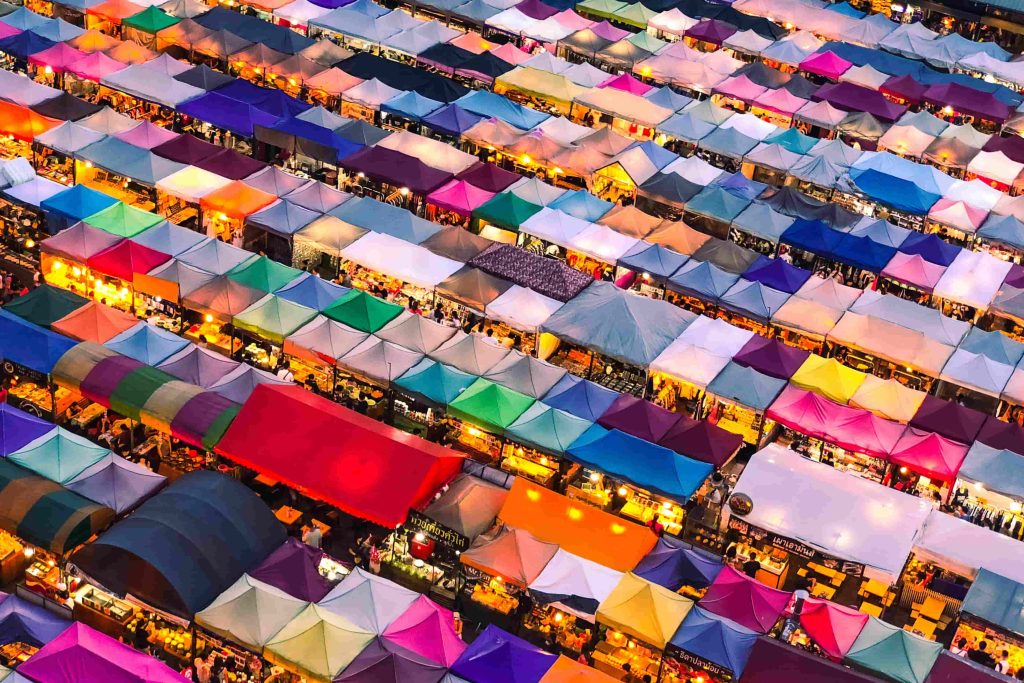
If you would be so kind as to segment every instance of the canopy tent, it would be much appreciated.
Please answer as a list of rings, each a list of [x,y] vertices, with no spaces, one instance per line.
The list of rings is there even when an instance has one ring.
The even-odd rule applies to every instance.
[[[985,421],[985,414],[950,401],[946,401],[928,394],[922,403],[920,408],[910,422],[910,426],[915,427],[926,432],[934,432],[951,440],[964,444],[969,444],[973,442]]]
[[[168,261],[171,256],[139,244],[127,238],[116,245],[89,258],[86,263],[94,273],[112,276],[130,284],[138,274],[146,274]]]
[[[555,544],[571,553],[619,571],[630,571],[654,545],[656,538],[648,529],[596,508],[584,507],[559,494],[531,483],[522,478],[516,478],[498,518],[508,526],[528,531],[539,540]]]
[[[65,489],[58,484],[30,472],[4,459],[0,461],[0,519],[5,530],[58,555],[63,555],[86,541],[93,535],[105,527],[113,518],[113,511]],[[27,494],[31,503],[25,504]]]
[[[271,585],[255,579],[248,575],[244,575],[195,616],[196,623],[213,632],[255,649],[261,648],[279,631],[307,607],[308,603],[289,594]]]
[[[414,437],[400,436],[397,431],[309,393],[296,386],[261,386],[256,388],[217,447],[218,452],[231,459],[303,487],[311,497],[327,501],[352,514],[392,526],[402,521],[410,508],[424,503],[457,472],[462,460],[452,452]],[[300,421],[309,426],[303,439],[292,433],[284,434],[275,427],[281,420]],[[365,473],[357,481],[348,476],[324,476],[325,472],[353,472],[353,468]],[[348,438],[343,442],[323,437],[340,429],[347,430]],[[303,453],[302,467],[296,467],[295,453]]]
[[[0,456],[5,457],[21,449],[31,442],[52,432],[56,429],[54,425],[5,403],[0,405]]]
[[[773,638],[759,638],[752,649],[744,673],[744,683],[782,683],[793,680],[799,680],[803,683],[870,683],[877,680],[875,677],[859,673],[848,667],[831,662],[827,659],[808,653]]]
[[[791,596],[789,592],[773,589],[754,580],[730,567],[724,567],[699,602],[699,606],[710,612],[731,620],[744,627],[759,633],[767,633],[773,628],[788,604]]]
[[[676,648],[727,670],[736,678],[741,677],[752,647],[758,639],[757,633],[725,618],[716,615],[697,606],[692,609],[671,639],[670,648]]]
[[[373,297],[359,290],[351,290],[323,311],[324,315],[355,329],[370,333],[376,332],[386,325],[399,315],[402,311],[401,307]]]
[[[471,547],[460,555],[460,560],[463,564],[494,576],[499,576],[517,586],[525,588],[536,579],[559,550],[557,544],[541,541],[525,530],[505,526],[493,536],[489,535],[480,536]]]
[[[329,593],[334,584],[319,572],[319,566],[324,555],[322,551],[303,543],[297,538],[288,538],[284,543],[270,554],[256,567],[250,570],[247,575],[251,580],[272,586],[297,599],[308,602],[317,602]]]
[[[128,518],[118,523],[99,539],[74,554],[74,562],[90,575],[121,594],[130,593],[175,614],[190,616],[204,607],[234,582],[243,571],[252,567],[284,541],[284,531],[271,512],[252,492],[238,482],[216,473],[198,471],[180,477],[169,487],[146,502]]]
[[[77,310],[86,304],[88,300],[72,292],[54,287],[48,284],[44,284],[25,295],[17,298],[4,306],[4,311],[35,325],[43,327],[48,327],[58,320]]]
[[[903,683],[923,683],[936,659],[942,650],[942,645],[893,626],[873,617],[870,617],[846,656],[846,660],[854,663],[866,669]]]
[[[7,460],[59,484],[66,485],[86,469],[104,459],[111,452],[61,428],[53,431],[9,455]]]
[[[961,607],[961,612],[975,616],[987,623],[995,625],[1009,632],[1018,632],[1022,629],[1020,606],[1024,598],[1024,588],[1020,583],[982,567],[971,585]]]
[[[468,264],[503,278],[523,287],[527,287],[541,294],[561,302],[566,302],[575,297],[593,281],[591,277],[557,260],[543,257],[506,244],[496,244],[471,260]]]
[[[77,340],[103,343],[137,324],[137,317],[91,300],[89,303],[54,323],[51,327],[54,331]]]
[[[471,683],[539,683],[556,660],[556,656],[548,653],[524,640],[505,632],[493,625],[488,625],[484,630],[463,653],[452,667],[451,672]]]
[[[384,233],[370,233],[341,250],[341,257],[370,270],[388,275],[398,280],[426,289],[433,289],[460,269],[462,264],[435,254],[424,248]]]
[[[759,412],[768,408],[785,386],[785,381],[760,372],[750,367],[730,361],[707,387],[708,393],[738,403]]]
[[[534,399],[526,395],[480,377],[448,406],[448,414],[492,432],[500,434],[525,412],[528,407],[533,404]]]
[[[583,419],[539,402],[532,405],[510,425],[507,431],[518,442],[530,445],[543,451],[561,455],[587,430],[591,423]]]
[[[836,661],[840,661],[851,648],[868,620],[868,614],[828,601],[816,598],[807,598],[800,615],[800,626],[816,645],[824,651],[826,655]]]
[[[397,386],[417,397],[425,398],[428,402],[438,405],[446,405],[453,401],[475,381],[477,377],[447,365],[425,358],[394,382]]]
[[[83,219],[85,223],[115,235],[126,238],[132,237],[160,223],[163,219],[157,215],[119,202],[105,209]],[[175,168],[166,175],[179,169]]]
[[[111,350],[150,366],[156,366],[171,356],[187,347],[190,343],[180,337],[149,323],[139,322],[133,327],[108,340],[104,345]]]
[[[770,377],[787,380],[799,369],[809,356],[809,352],[786,345],[779,341],[754,335],[733,356],[733,362],[742,366],[751,368]]]
[[[128,683],[145,679],[148,683],[186,683],[187,679],[157,659],[141,652],[81,623],[74,623],[19,667],[19,674],[29,680],[44,683],[58,683],[62,681],[100,679],[114,683]]]
[[[663,537],[656,545],[636,566],[633,571],[637,576],[651,582],[677,592],[684,584],[699,589],[709,586],[724,566],[720,560],[693,548],[683,545],[677,541]]]
[[[206,388],[214,384],[237,367],[238,363],[217,353],[198,346],[190,346],[173,355],[159,365],[159,369],[185,382]]]
[[[575,615],[587,621],[592,619],[599,606],[608,596],[620,581],[623,574],[617,571],[559,549],[529,586],[530,593],[533,599],[543,604],[553,604],[557,608]]]
[[[543,397],[543,403],[547,405],[588,421],[596,421],[607,411],[616,400],[619,394],[590,381],[567,374]]]
[[[429,354],[432,359],[452,366],[462,371],[475,375],[482,375],[494,368],[509,352],[502,347],[486,342],[481,335],[464,333],[459,331],[446,342]]]
[[[743,519],[749,523],[788,538],[797,539],[832,556],[865,564],[868,577],[873,575],[889,580],[901,571],[917,533],[929,510],[927,503],[803,458],[795,453],[773,444],[755,454],[737,483],[736,491],[750,496],[755,502],[754,511]]]
[[[972,578],[983,568],[1019,582],[1024,580],[1024,574],[1021,570],[1021,550],[1011,538],[994,531],[939,512],[929,515],[915,542],[912,552],[923,561],[933,562],[961,576]]]
[[[273,295],[267,295],[232,317],[232,324],[238,329],[251,332],[274,343],[283,344],[284,339],[313,319],[318,313],[314,310]]]
[[[16,595],[0,593],[0,642],[4,645],[12,643],[24,643],[40,648],[55,639],[70,626],[69,620],[52,613],[44,608],[29,602]],[[4,679],[3,675],[4,671],[0,668],[0,680]]]
[[[597,421],[608,429],[616,429],[651,443],[658,442],[681,418],[680,414],[660,407],[650,402],[631,395],[624,394],[617,397]]]
[[[873,375],[868,375],[849,401],[851,406],[867,409],[885,419],[905,423],[910,421],[919,408],[926,395],[923,391],[913,389],[893,380],[883,380]]]
[[[319,607],[342,617],[362,630],[381,635],[393,621],[403,614],[417,599],[416,593],[389,580],[382,578],[356,567],[346,578],[317,603]]]
[[[0,312],[0,358],[17,364],[43,374],[49,374],[62,357],[75,345],[73,341],[63,336],[41,328],[4,310]]]
[[[154,297],[159,296],[173,303],[180,303],[183,296],[192,292],[211,281],[216,277],[206,272],[188,265],[177,260],[172,260],[163,266],[145,275],[139,274],[134,280],[134,286],[137,291]]]
[[[790,383],[801,388],[814,391],[832,400],[842,404],[848,403],[850,399],[865,380],[865,374],[841,364],[834,359],[827,359],[812,353],[804,363],[790,378]]]
[[[319,680],[334,680],[374,639],[373,634],[358,627],[345,618],[311,603],[278,632],[266,645],[263,653],[270,661],[286,665],[291,669],[300,671],[305,676]]]
[[[467,647],[455,630],[452,612],[438,605],[424,596],[420,596],[403,613],[388,626],[383,635],[383,641],[405,649],[423,657],[427,660],[446,667],[453,666]]]
[[[135,236],[130,240],[137,244],[159,252],[175,257],[207,241],[208,238],[193,231],[167,221],[163,221]]]
[[[689,599],[643,579],[630,572],[623,575],[620,581],[598,607],[597,622],[633,637],[658,649],[665,647],[693,607],[693,602]]]
[[[483,375],[486,379],[533,398],[538,399],[547,393],[561,378],[567,374],[565,370],[517,351],[511,351]]]
[[[420,353],[428,353],[433,351],[456,334],[456,329],[438,323],[427,317],[407,312],[403,312],[378,332],[376,336],[386,341],[392,342],[410,350]]]
[[[385,639],[378,638],[374,640],[356,656],[334,680],[340,682],[345,681],[371,683],[387,677],[412,683],[431,683],[447,672],[445,667],[403,647],[397,645]]]
[[[87,228],[91,231],[91,226],[87,226],[83,223],[79,226],[72,225],[117,203],[116,199],[92,189],[84,185],[76,185],[44,200],[39,206],[46,212],[48,225],[70,225],[80,232]],[[107,247],[115,242],[111,241]],[[67,255],[74,258],[72,254]]]

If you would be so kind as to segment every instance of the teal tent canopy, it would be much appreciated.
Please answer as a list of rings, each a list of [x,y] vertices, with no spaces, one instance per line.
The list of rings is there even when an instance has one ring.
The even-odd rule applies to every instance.
[[[434,404],[445,406],[454,400],[476,380],[476,376],[425,357],[394,383],[403,390]]]
[[[707,387],[708,393],[740,404],[758,411],[765,411],[778,396],[786,385],[786,381],[769,376],[748,367],[730,361]]]
[[[110,454],[109,450],[98,446],[87,440],[58,427],[56,430],[28,444],[23,448],[8,456],[8,460],[22,467],[59,484],[65,485],[74,479],[85,470],[102,460]]]
[[[1024,585],[1004,576],[982,568],[968,591],[961,608],[961,613],[966,613],[979,618],[986,622],[1000,627],[1011,633],[1024,633]]]
[[[943,648],[941,644],[927,640],[884,622],[871,616],[846,656],[847,661],[901,683],[924,683],[936,659]]]
[[[532,446],[540,450],[558,455],[563,454],[593,423],[539,402],[538,402],[530,406],[506,431],[519,442]]]

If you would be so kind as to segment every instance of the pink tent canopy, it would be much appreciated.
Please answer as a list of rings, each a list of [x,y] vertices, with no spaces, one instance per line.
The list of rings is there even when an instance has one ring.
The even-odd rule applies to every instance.
[[[168,129],[156,125],[148,121],[144,121],[138,125],[128,130],[115,134],[115,137],[123,141],[145,149],[150,149],[180,136]]]
[[[617,76],[613,76],[598,84],[597,88],[612,88],[630,93],[635,95],[642,96],[654,88],[651,86],[640,81],[628,73],[623,73]]]
[[[982,225],[989,213],[983,209],[973,206],[963,201],[941,198],[932,206],[927,217],[937,222],[970,233],[974,232]]]
[[[968,450],[967,446],[934,433],[913,428],[909,428],[893,449],[890,458],[893,463],[907,467],[920,474],[943,481],[953,481],[956,477]]]
[[[807,104],[808,100],[803,99],[796,96],[782,88],[775,90],[770,90],[757,97],[754,101],[754,105],[760,108],[779,113],[790,117],[797,111]]]
[[[811,73],[823,76],[832,80],[835,80],[853,66],[852,62],[846,60],[830,51],[826,50],[825,52],[816,53],[810,56],[799,64],[799,69]]]
[[[788,385],[767,411],[768,417],[789,428],[847,449],[885,460],[900,437],[904,428],[900,423],[882,419],[869,411],[841,405],[815,393]]]
[[[947,268],[931,262],[916,254],[908,254],[901,252],[897,252],[880,274],[884,276],[900,282],[908,284],[927,292],[931,292]]]
[[[726,566],[719,574],[699,603],[702,608],[736,622],[743,626],[760,633],[767,633],[773,628],[790,601],[791,593],[771,588],[737,571],[731,567]]]
[[[714,92],[736,99],[751,102],[766,92],[767,89],[753,82],[745,75],[731,77],[726,79],[714,87]]]
[[[630,32],[615,26],[606,20],[602,21],[593,25],[589,28],[600,37],[610,41],[615,42],[632,35]]]
[[[127,65],[111,58],[101,52],[95,52],[85,56],[67,67],[67,71],[83,79],[99,82],[101,78],[124,69]]]
[[[803,630],[828,656],[836,661],[840,661],[852,647],[868,619],[868,615],[851,608],[828,601],[809,597],[805,601],[800,618],[800,625]]]
[[[566,9],[551,17],[559,24],[575,31],[583,30],[592,26],[596,23],[589,20],[570,9]]]
[[[0,39],[9,37],[18,34],[22,32],[21,30],[4,23],[0,22]]]
[[[19,667],[18,672],[37,683],[66,683],[70,681],[102,681],[106,683],[187,683],[187,679],[153,657],[141,653],[81,623],[74,623],[68,629],[41,649],[31,658]]]
[[[85,57],[87,55],[64,43],[58,43],[49,48],[30,56],[28,60],[30,64],[50,67],[52,71],[59,73],[63,72],[68,66]]]
[[[468,646],[454,630],[454,617],[451,611],[438,605],[424,596],[419,596],[415,602],[384,631],[383,638],[437,663],[450,668]]]
[[[532,57],[532,55],[520,49],[511,43],[505,43],[489,51],[493,54],[493,55],[514,66],[517,66]]]
[[[426,197],[428,202],[441,208],[468,216],[474,210],[492,198],[495,194],[476,187],[463,180],[452,180]]]

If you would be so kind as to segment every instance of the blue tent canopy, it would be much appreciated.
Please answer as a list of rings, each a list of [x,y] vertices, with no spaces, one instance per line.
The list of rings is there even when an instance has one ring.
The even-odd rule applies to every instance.
[[[197,23],[214,31],[224,29],[254,43],[261,43],[276,51],[291,55],[299,52],[315,43],[315,41],[288,28],[261,19],[254,15],[244,15],[216,5],[212,10],[194,18]]]
[[[356,197],[342,204],[328,213],[352,225],[366,230],[385,233],[414,244],[419,244],[442,229],[438,225],[425,220],[404,209],[367,197]]]
[[[524,131],[532,129],[549,118],[549,115],[533,110],[512,102],[506,98],[491,92],[479,90],[467,94],[456,101],[463,109],[481,116],[497,118]]]
[[[292,302],[319,311],[324,310],[347,293],[348,289],[309,273],[304,273],[283,288],[276,291],[275,295]]]
[[[713,185],[721,188],[738,197],[748,200],[753,200],[759,196],[767,189],[768,185],[748,178],[740,172],[736,172],[731,174],[724,174],[713,181]]]
[[[484,117],[467,111],[457,104],[450,104],[425,116],[422,120],[423,124],[433,129],[450,135],[459,136],[480,122]]]
[[[179,112],[193,117],[217,127],[247,138],[253,137],[255,125],[261,125],[271,129],[279,118],[253,106],[220,94],[216,90],[181,104],[178,108]]]
[[[131,594],[161,609],[188,618],[208,605],[245,572],[254,568],[285,541],[285,532],[271,510],[253,493],[238,481],[211,471],[197,471],[182,476],[90,544],[84,546],[72,556],[74,563],[105,586],[120,594]]]
[[[282,236],[287,237],[292,235],[322,215],[321,213],[304,208],[287,200],[280,199],[265,208],[252,214],[246,218],[246,224],[255,226]]]
[[[1024,223],[1013,215],[1001,216],[990,214],[976,234],[985,239],[1005,244],[1018,249],[1024,248]]]
[[[781,241],[797,248],[817,254],[832,254],[838,246],[843,234],[833,229],[824,222],[819,220],[796,219],[790,227],[782,234]]]
[[[538,401],[532,405],[512,424],[507,429],[507,433],[515,437],[517,441],[536,447],[540,450],[561,456],[592,424],[591,422]]]
[[[190,342],[172,333],[145,322],[141,322],[115,336],[104,344],[108,348],[150,366],[155,366],[189,346]]]
[[[469,683],[538,683],[556,661],[557,657],[522,639],[507,633],[494,625],[489,625],[462,654],[452,667],[451,672]]]
[[[40,373],[49,374],[59,359],[77,343],[73,340],[35,325],[4,310],[0,310],[0,358],[7,360]]]
[[[734,128],[718,128],[698,142],[699,147],[708,151],[724,156],[739,158],[751,151],[758,144],[757,140],[745,135]]]
[[[567,342],[585,346],[607,356],[635,366],[647,367],[697,316],[664,301],[639,297],[621,290],[610,282],[594,282],[552,315],[541,327],[542,331],[548,332]]]
[[[708,393],[736,402],[760,412],[767,409],[786,385],[786,381],[769,376],[748,367],[730,361],[707,387]]]
[[[71,40],[85,33],[85,29],[76,26],[62,19],[58,18],[49,20],[32,29],[34,32],[43,37],[56,42],[61,42]]]
[[[132,242],[171,256],[177,256],[209,239],[204,235],[172,223],[168,221],[162,221],[131,238]]]
[[[258,139],[280,147],[290,148],[293,139],[298,151],[317,160],[333,164],[363,149],[364,146],[348,139],[334,131],[309,121],[294,117],[287,117],[279,120],[269,128],[274,132],[268,134],[262,124],[256,124],[254,131]]]
[[[1016,367],[1024,355],[1024,344],[1013,339],[998,330],[986,331],[976,327],[972,327],[958,348],[969,352],[983,355],[996,362]]]
[[[663,536],[654,547],[638,564],[632,572],[638,576],[658,585],[663,586],[674,592],[679,590],[684,585],[699,589],[708,587],[715,579],[723,566],[721,560],[687,546],[676,540]]]
[[[764,142],[770,144],[778,144],[789,151],[798,154],[803,155],[808,154],[813,147],[820,141],[819,139],[800,132],[797,128],[792,127],[773,134],[766,138]]]
[[[900,227],[882,219],[874,219],[865,217],[848,233],[855,236],[867,237],[878,243],[893,247],[898,249],[909,235],[911,231],[905,228]]]
[[[636,148],[640,149],[652,164],[656,168],[660,170],[678,159],[678,155],[650,140],[642,142],[635,142],[624,150],[623,153]]]
[[[851,169],[850,175],[859,189],[872,199],[883,203],[893,208],[915,214],[926,214],[929,210],[941,196],[925,191],[911,180],[891,175],[872,169]]]
[[[714,301],[720,299],[739,278],[737,274],[730,273],[708,262],[703,262],[691,259],[678,270],[669,280],[669,287],[674,290],[694,294],[701,298],[705,298]]]
[[[658,130],[671,137],[692,143],[696,143],[709,135],[719,128],[714,123],[710,123],[691,112],[681,112],[670,117],[658,126]]]
[[[639,273],[647,273],[658,278],[667,279],[688,261],[688,257],[657,244],[651,244],[641,241],[629,249],[618,261],[618,265],[632,270]]]
[[[686,204],[687,211],[705,216],[728,223],[735,219],[751,202],[751,200],[737,195],[719,186],[707,186]]]
[[[667,86],[662,87],[648,92],[644,97],[649,101],[657,105],[677,112],[692,103],[694,99],[685,95],[680,94]]]
[[[890,75],[897,76],[908,75],[918,80],[922,79],[922,74],[930,70],[922,62],[913,60],[880,50],[842,42],[827,42],[817,51],[821,53],[829,51],[858,66],[870,65],[877,70]]]
[[[798,291],[811,276],[811,272],[802,268],[797,267],[781,259],[773,259],[762,255],[743,273],[743,277],[748,280],[760,282],[774,289],[792,294]]]
[[[753,202],[733,220],[732,226],[753,236],[762,238],[774,243],[778,243],[782,235],[788,227],[792,225],[795,219],[779,212],[762,202]]]
[[[404,390],[437,405],[446,406],[453,401],[474,382],[478,379],[475,375],[464,372],[456,368],[427,358],[424,358],[394,382]]]
[[[27,60],[29,56],[52,47],[56,43],[37,34],[30,30],[26,31],[0,39],[0,51],[17,58]]]
[[[28,602],[15,595],[0,593],[0,645],[15,643],[25,643],[37,647],[41,647],[57,637],[71,625],[70,621],[60,617],[46,609]]]
[[[987,622],[1003,628],[1012,633],[1024,633],[1024,585],[1013,580],[981,567],[962,604],[961,611],[975,616]]]
[[[713,469],[712,465],[693,460],[664,447],[643,440],[615,429],[609,431],[596,423],[574,442],[566,453],[567,457],[577,462],[626,480],[640,487],[685,503],[710,475]]]
[[[757,633],[725,618],[695,606],[690,612],[670,641],[671,646],[694,655],[706,661],[730,671],[735,679],[740,678],[754,644],[759,637]]]
[[[848,2],[843,2],[827,5],[824,8],[857,19],[863,18],[866,13],[855,8]]]
[[[938,265],[949,266],[954,260],[961,250],[959,246],[954,245],[943,240],[935,234],[926,234],[918,232],[912,232],[899,247],[899,251],[911,255],[918,255],[927,261]]]
[[[772,317],[790,297],[790,293],[779,291],[760,282],[741,278],[720,298],[719,304],[731,310],[763,322],[769,321]]]
[[[975,442],[968,452],[959,471],[959,476],[970,481],[981,483],[990,490],[1018,498],[1024,497],[1024,457],[1010,450],[994,448],[981,442]]]
[[[93,189],[85,185],[76,185],[43,201],[40,205],[46,215],[48,231],[52,234],[76,222],[110,207],[117,203],[116,199]]]
[[[5,403],[0,403],[0,456],[6,456],[21,449],[29,443],[55,430],[56,426]]]
[[[276,117],[293,117],[310,109],[312,105],[290,96],[278,89],[263,88],[243,79],[237,79],[219,88],[213,92],[237,101],[252,105],[263,111]]]
[[[31,30],[44,25],[50,22],[48,18],[28,9],[24,7],[19,7],[3,16],[3,23],[13,28],[24,31]]]
[[[565,193],[549,205],[549,208],[556,209],[579,219],[592,222],[596,222],[610,211],[615,205],[610,202],[601,199],[585,190],[573,190]]]
[[[543,403],[585,420],[593,422],[599,419],[611,406],[620,395],[616,392],[588,380],[567,374],[560,379],[550,391],[541,399]]]
[[[848,234],[842,234],[839,243],[832,251],[831,255],[837,261],[877,273],[882,271],[898,250],[893,247],[877,242],[865,236],[856,236]]]
[[[390,99],[382,104],[380,108],[381,112],[394,114],[412,121],[418,122],[442,107],[443,103],[425,97],[415,91],[407,91]]]

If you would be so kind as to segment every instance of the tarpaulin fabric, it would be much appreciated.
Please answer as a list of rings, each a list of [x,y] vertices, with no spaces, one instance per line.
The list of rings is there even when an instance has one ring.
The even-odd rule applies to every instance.
[[[618,397],[597,421],[602,426],[610,430],[615,429],[652,443],[658,442],[682,416],[678,413],[669,411],[654,404],[634,396],[624,394]]]
[[[141,680],[151,683],[186,683],[187,679],[154,657],[138,652],[130,646],[122,643],[81,623],[74,623],[59,636],[46,645],[18,670],[29,680],[50,683],[73,680],[103,680],[112,683],[130,683]]]
[[[738,572],[731,567],[724,567],[699,602],[700,607],[708,611],[731,620],[758,633],[766,633],[772,629],[789,602],[791,593],[770,588]]]
[[[530,406],[507,430],[517,441],[560,456],[589,428],[590,422],[539,402]]]
[[[169,260],[171,256],[137,243],[127,238],[118,244],[91,257],[86,262],[90,269],[96,272],[117,278],[127,283],[132,283],[136,274],[146,274]]]
[[[380,424],[321,398],[309,394],[298,386],[257,386],[216,449],[224,456],[304,488],[311,497],[331,502],[349,513],[390,526],[403,522],[410,508],[423,504],[458,471],[462,460],[455,453]],[[285,434],[275,427],[282,419],[304,421],[306,438],[299,438],[293,433]],[[347,430],[348,438],[341,442],[328,436],[340,429]],[[323,476],[328,471],[347,472],[344,476]],[[294,458],[293,453],[304,453],[300,461]]]
[[[104,344],[107,348],[151,366],[156,366],[173,354],[179,352],[191,343],[180,337],[148,323],[141,322],[133,327],[112,338]]]
[[[68,489],[110,508],[120,515],[135,507],[143,498],[147,497],[165,484],[167,478],[153,472],[143,465],[134,463],[109,452],[103,459],[86,468],[76,477],[67,484]]]
[[[297,304],[320,311],[325,309],[345,295],[350,290],[311,274],[305,273],[274,292],[277,296]]]
[[[753,647],[744,672],[744,683],[785,683],[796,680],[806,683],[872,683],[875,678],[809,653],[772,638],[760,638]]]
[[[383,640],[415,653],[437,664],[449,667],[455,663],[465,650],[467,646],[455,631],[453,612],[438,605],[424,596],[419,596],[414,603],[387,627],[383,634]]]
[[[558,545],[539,540],[527,531],[510,527],[504,527],[495,535],[480,536],[471,547],[460,555],[460,562],[479,571],[495,576],[499,576],[517,586],[525,588],[536,579],[559,550]]]
[[[629,572],[623,575],[621,580],[599,607],[597,613],[597,622],[633,637],[658,649],[664,648],[693,607],[693,601]]]
[[[762,411],[768,408],[785,386],[785,381],[763,373],[749,366],[730,361],[707,387],[709,393],[722,398],[733,401],[757,411]]]
[[[413,683],[432,683],[446,673],[446,667],[385,639],[377,638],[364,649],[335,677],[334,681],[349,681],[353,683],[372,683],[383,678],[392,678]]]
[[[1009,632],[1018,632],[1022,627],[1021,606],[1024,601],[1024,587],[1018,582],[982,567],[970,587],[961,607],[961,611],[979,618],[986,623],[995,625]]]
[[[485,379],[479,378],[448,406],[448,413],[453,416],[489,431],[501,434],[510,425],[534,402],[533,398]]]
[[[0,593],[0,643],[6,644],[22,642],[40,648],[54,639],[71,625],[70,621],[26,600],[12,594]]]
[[[0,358],[44,374],[49,374],[62,357],[75,345],[74,341],[59,334],[55,334],[11,313],[6,306],[0,313]]]
[[[196,623],[215,633],[230,638],[234,641],[256,649],[261,648],[280,630],[305,609],[308,603],[277,588],[244,574],[209,605],[196,615]]]
[[[164,220],[160,216],[120,202],[98,212],[83,219],[85,223],[114,235],[127,238],[132,237]]]
[[[171,256],[177,256],[207,241],[206,237],[196,232],[167,221],[164,221],[130,238],[134,243]]]
[[[84,470],[102,460],[111,452],[61,428],[58,429],[28,444],[24,447],[8,456],[9,461],[59,484],[66,485]]]
[[[873,617],[870,617],[846,657],[846,659],[870,671],[876,672],[901,683],[923,683],[942,649],[942,645],[898,628]]]
[[[723,567],[721,560],[703,552],[684,545],[677,541],[662,537],[657,544],[637,565],[633,571],[637,576],[675,592],[685,585],[697,589],[707,588],[714,580]]]
[[[290,669],[298,671],[304,676],[321,680],[332,680],[364,649],[373,641],[373,634],[358,627],[343,617],[311,604],[274,636],[264,649],[265,656],[272,662],[285,665]]]
[[[7,303],[4,307],[4,312],[18,317],[34,325],[46,327],[87,304],[88,300],[72,292],[54,287],[48,284],[43,284],[27,294]]]
[[[752,647],[759,637],[757,633],[725,618],[706,611],[700,607],[694,607],[671,639],[670,646],[697,656],[729,671],[737,678],[741,676]]]
[[[630,571],[650,550],[658,539],[646,528],[595,508],[581,506],[564,496],[529,482],[522,478],[517,478],[499,514],[499,519],[510,526],[528,531],[540,540],[556,544],[569,552],[620,571]]]
[[[135,316],[91,300],[88,304],[57,321],[51,326],[54,331],[77,340],[103,343],[137,324],[138,320]]]
[[[964,406],[929,395],[924,400],[919,409],[910,422],[910,426],[926,432],[933,432],[962,444],[972,444],[985,422],[986,417],[983,413]]]
[[[417,597],[416,592],[357,567],[316,604],[323,609],[345,618],[360,629],[379,635],[396,619],[414,603]]]
[[[620,394],[587,380],[567,374],[542,398],[544,404],[591,422],[598,420],[615,402]]]
[[[55,430],[55,426],[8,404],[0,404],[0,456],[5,457],[11,453],[21,449],[29,443]]]
[[[352,290],[323,311],[324,315],[355,329],[370,333],[377,332],[402,312],[402,308],[371,296],[360,290]]]
[[[46,199],[39,205],[47,214],[48,225],[57,215],[66,224],[72,224],[111,206],[117,203],[116,199],[83,185],[76,185]],[[70,257],[74,258],[75,254],[65,253]],[[79,229],[89,227],[82,224]]]
[[[289,595],[306,602],[317,602],[329,593],[334,584],[318,572],[319,565],[324,556],[322,551],[303,543],[295,538],[288,538],[285,543],[272,552],[256,567],[247,573],[251,578],[277,588]]]
[[[799,620],[800,626],[813,642],[835,661],[840,661],[851,648],[868,620],[868,614],[828,601],[812,597],[805,599]]]
[[[593,282],[592,278],[560,261],[540,256],[506,244],[495,244],[471,260],[468,264],[551,298],[564,303],[575,297]]]
[[[493,625],[489,625],[462,654],[450,670],[470,683],[539,683],[555,662],[556,656],[548,653],[524,640],[505,632]]]

